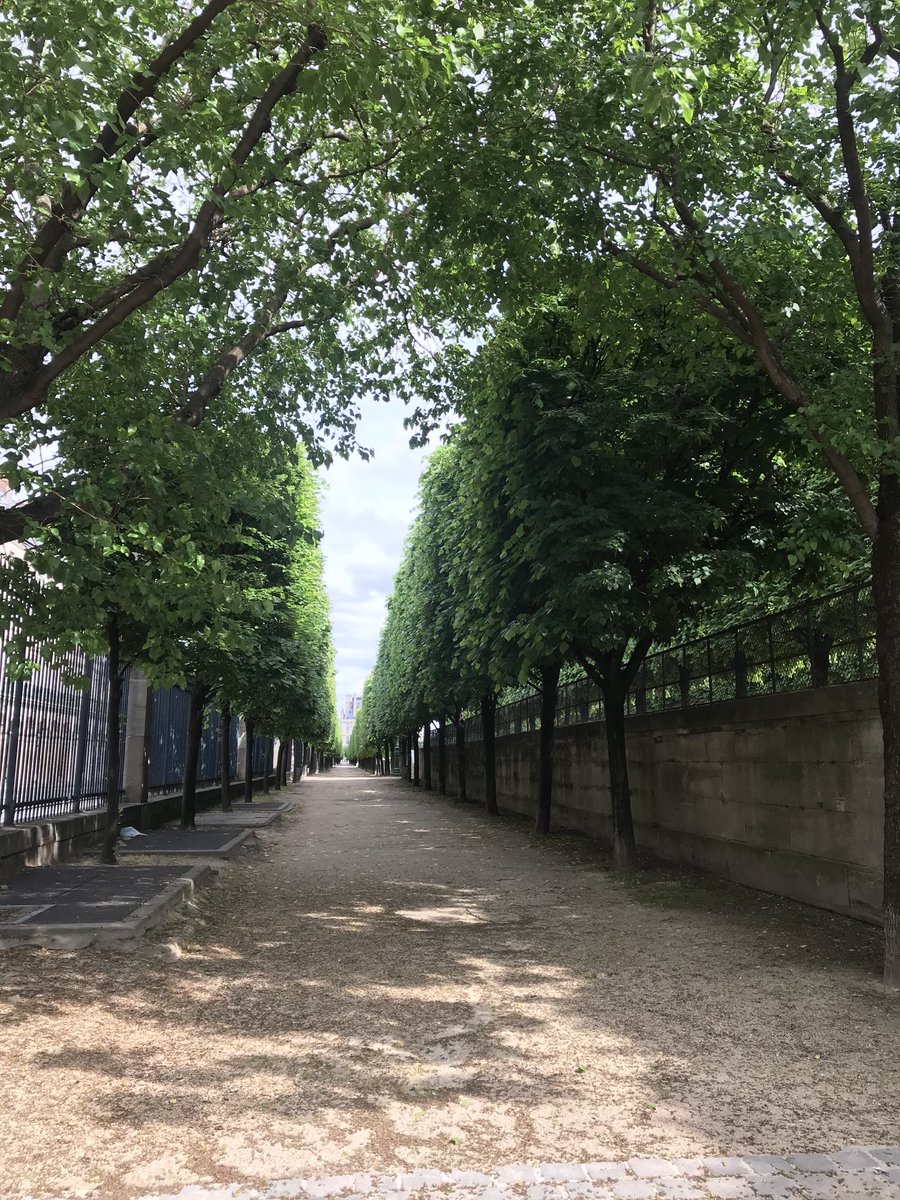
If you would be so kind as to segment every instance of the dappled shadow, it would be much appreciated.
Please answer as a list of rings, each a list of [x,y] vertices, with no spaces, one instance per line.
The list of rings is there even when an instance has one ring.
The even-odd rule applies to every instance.
[[[157,938],[177,941],[181,958],[164,958],[162,945],[68,955],[22,951],[8,957],[0,1031],[8,1072],[0,1097],[15,1128],[10,1171],[37,1154],[48,1137],[80,1154],[66,1111],[92,1132],[91,1161],[111,1196],[113,1178],[140,1192],[140,1165],[176,1154],[175,1174],[225,1179],[423,1165],[482,1166],[520,1159],[592,1159],[658,1153],[782,1151],[891,1140],[900,1090],[892,1065],[900,1048],[896,1007],[869,975],[875,932],[843,919],[658,865],[638,879],[614,880],[594,843],[565,834],[537,841],[517,818],[489,821],[481,812],[416,792],[402,781],[348,773],[307,779],[291,791],[305,803],[260,837],[259,855],[224,869],[222,885],[200,896],[199,914]],[[59,1191],[67,1164],[65,1150],[42,1169]],[[62,1116],[52,1100],[67,1093]]]

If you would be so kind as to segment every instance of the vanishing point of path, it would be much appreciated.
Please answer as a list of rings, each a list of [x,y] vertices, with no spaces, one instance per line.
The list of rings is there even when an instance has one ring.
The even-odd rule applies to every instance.
[[[183,1187],[365,1172],[488,1171],[503,1164],[570,1163],[836,1151],[853,1144],[886,1145],[900,1141],[900,1004],[877,984],[875,931],[849,921],[698,877],[660,870],[632,883],[612,878],[591,843],[569,836],[538,843],[517,819],[490,823],[478,810],[414,791],[409,784],[343,768],[287,789],[296,806],[202,894],[195,911],[131,950],[12,951],[0,959],[0,1195],[128,1197]]]

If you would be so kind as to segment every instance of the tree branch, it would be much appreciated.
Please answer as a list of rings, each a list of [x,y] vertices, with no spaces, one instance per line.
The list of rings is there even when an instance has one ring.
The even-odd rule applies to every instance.
[[[130,84],[118,96],[115,106],[116,116],[99,131],[90,157],[90,165],[94,167],[109,159],[121,145],[129,123],[142,104],[154,94],[160,82],[177,62],[206,34],[216,18],[237,0],[213,0],[187,25],[179,36],[165,47],[144,73],[135,73]],[[70,249],[71,225],[86,208],[96,191],[98,184],[90,184],[85,191],[68,182],[21,264],[0,308],[0,319],[14,320],[23,305],[27,282],[35,269],[42,268],[58,271]]]
[[[34,407],[42,401],[50,384],[135,311],[196,266],[202,251],[223,216],[223,202],[228,195],[233,180],[223,175],[212,189],[211,197],[202,204],[187,236],[181,245],[162,266],[130,291],[41,368],[18,396],[8,397],[0,406],[0,417],[18,416]],[[266,88],[230,157],[229,177],[246,162],[251,152],[269,129],[272,114],[279,101],[295,90],[300,71],[326,46],[325,34],[317,27],[311,26],[305,39],[286,66],[282,68]]]
[[[637,639],[631,653],[621,669],[622,676],[626,691],[629,689],[654,640],[653,634],[645,633]]]
[[[236,370],[269,339],[280,333],[310,327],[309,318],[293,320],[274,325],[274,319],[289,297],[291,288],[282,286],[276,289],[255,315],[251,328],[239,339],[221,353],[191,393],[187,401],[176,413],[176,418],[195,427],[202,422],[212,401],[217,397],[228,378]],[[328,262],[341,242],[364,230],[373,227],[382,217],[371,214],[362,218],[348,219],[341,223],[327,239],[325,252],[316,264]],[[394,215],[404,219],[415,211],[416,205],[411,205]]]
[[[827,23],[820,8],[813,8],[816,20],[835,66],[835,114],[845,174],[856,219],[859,254],[859,281],[857,290],[868,319],[873,325],[877,322],[874,276],[874,252],[871,208],[858,148],[855,125],[850,100],[857,74],[855,70],[848,70],[840,39]],[[860,283],[864,284],[864,292],[860,292]]]

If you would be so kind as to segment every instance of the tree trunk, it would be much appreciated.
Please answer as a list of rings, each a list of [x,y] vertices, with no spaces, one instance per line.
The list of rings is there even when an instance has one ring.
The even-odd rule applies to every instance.
[[[466,756],[465,727],[461,712],[457,714],[454,720],[456,731],[457,788],[457,800],[461,803],[466,803],[467,799],[466,774]]]
[[[560,669],[559,663],[541,669],[541,719],[540,742],[539,793],[535,830],[543,835],[549,833],[552,798],[553,768],[556,708]]]
[[[244,785],[244,803],[250,803],[253,799],[253,783],[254,773],[253,764],[255,743],[254,720],[245,716],[245,759],[246,763]]]
[[[498,815],[496,780],[496,749],[495,738],[496,696],[484,696],[481,701],[481,709],[483,740],[485,805],[487,813],[492,816]]]
[[[273,741],[268,735],[264,739],[264,746],[263,783],[263,793],[267,795],[270,791],[271,783],[270,774],[271,776]]]
[[[425,722],[423,732],[423,785],[426,790],[432,790],[431,738],[431,720],[429,716]]]
[[[99,856],[100,863],[113,865],[116,861],[115,844],[118,836],[119,794],[118,784],[119,776],[120,708],[121,704],[122,678],[120,662],[120,645],[118,616],[110,615],[107,626],[109,645],[107,664],[108,694],[106,716],[106,739],[107,759],[106,782],[106,829]]]
[[[226,812],[231,811],[230,750],[231,714],[230,704],[225,700],[221,706],[220,768],[221,780],[221,811]]]
[[[421,782],[420,775],[419,733],[417,728],[411,735],[413,762],[413,782],[415,786],[419,786]]]
[[[878,512],[879,523],[872,561],[878,671],[879,706],[883,729],[884,803],[884,882],[883,905],[884,931],[884,983],[893,988],[900,988],[900,479],[885,472],[880,481]]]
[[[438,772],[439,794],[446,795],[446,734],[445,721],[443,716],[439,719],[438,730]]]
[[[283,777],[285,761],[285,741],[280,739],[277,754],[274,776],[274,782],[275,790],[280,790],[283,786]]]
[[[195,829],[196,801],[196,787],[198,760],[202,734],[204,710],[208,693],[207,685],[198,679],[193,681],[191,692],[186,751],[185,771],[182,796],[181,829]]]
[[[602,687],[610,785],[613,837],[612,867],[616,870],[631,871],[637,869],[637,851],[633,825],[627,758],[625,710],[627,690],[617,670],[611,678],[605,678]]]

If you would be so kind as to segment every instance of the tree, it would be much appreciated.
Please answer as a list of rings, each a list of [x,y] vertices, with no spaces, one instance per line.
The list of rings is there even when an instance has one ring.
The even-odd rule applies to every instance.
[[[29,471],[37,426],[51,445],[77,394],[105,358],[111,339],[144,340],[155,358],[147,380],[167,421],[194,427],[207,420],[238,376],[244,389],[265,394],[260,423],[291,421],[297,436],[325,458],[332,452],[321,435],[334,432],[340,454],[355,447],[356,394],[367,391],[386,396],[404,388],[391,345],[405,332],[409,265],[402,229],[416,211],[404,199],[399,161],[409,146],[429,140],[422,116],[457,86],[457,18],[438,20],[378,0],[311,22],[307,9],[288,0],[273,23],[235,0],[213,0],[176,13],[162,4],[98,11],[52,3],[14,15],[0,60],[0,93],[16,126],[0,165],[0,225],[7,254],[0,270],[0,419],[10,422],[6,445],[26,501],[0,512],[0,539],[8,541],[53,523],[72,497],[65,480]],[[120,429],[111,413],[106,435],[114,442]]]
[[[819,560],[833,569],[853,534],[844,527],[833,541],[835,503],[798,438],[786,458],[777,431],[780,403],[751,370],[724,356],[708,357],[702,383],[691,381],[685,365],[648,335],[629,362],[613,367],[614,349],[581,328],[576,308],[551,304],[522,332],[520,347],[486,348],[488,379],[469,397],[466,443],[474,470],[468,481],[471,491],[483,496],[488,472],[497,476],[509,530],[489,586],[508,594],[510,578],[521,574],[538,603],[516,622],[513,646],[524,664],[544,654],[548,630],[600,688],[603,697],[612,802],[614,866],[631,870],[636,864],[626,749],[625,704],[631,683],[652,644],[676,638],[717,597],[733,595],[746,578],[787,566],[786,537],[799,508],[808,519],[810,495],[816,495]],[[553,717],[548,705],[542,712],[542,729]]]
[[[27,11],[10,34],[4,54],[5,103],[17,130],[2,161],[8,258],[1,318],[5,323],[7,376],[0,415],[12,418],[43,404],[55,382],[133,315],[204,268],[231,297],[239,290],[248,312],[261,312],[255,300],[268,292],[270,316],[288,301],[291,286],[270,269],[273,258],[289,260],[305,217],[312,223],[302,236],[316,240],[323,210],[334,224],[350,181],[391,161],[422,100],[446,78],[444,70],[432,71],[449,53],[449,38],[436,26],[429,30],[398,7],[353,6],[351,34],[340,11],[312,24],[305,7],[287,3],[273,23],[232,0],[213,0],[183,15],[156,3],[134,10],[78,11],[55,2]]]
[[[186,637],[199,625],[223,628],[241,608],[241,598],[231,585],[216,554],[227,513],[221,488],[213,481],[222,475],[211,439],[205,440],[203,456],[193,455],[194,472],[183,474],[182,445],[170,443],[171,456],[159,463],[153,479],[138,480],[139,435],[113,456],[97,460],[88,437],[79,451],[94,458],[91,512],[73,507],[24,557],[5,563],[4,617],[7,622],[26,611],[28,615],[18,647],[25,666],[35,645],[64,668],[67,651],[81,646],[91,655],[107,654],[109,664],[107,830],[101,860],[113,862],[118,810],[119,697],[123,672],[128,665],[139,665],[154,684],[168,684],[184,678]],[[124,478],[129,501],[127,521],[120,520]]]
[[[900,496],[897,343],[900,327],[900,233],[896,181],[900,165],[895,86],[900,40],[899,16],[876,0],[855,6],[811,2],[766,9],[708,2],[672,10],[598,2],[576,12],[547,5],[530,11],[524,21],[507,9],[486,14],[467,97],[448,120],[448,143],[457,147],[453,161],[422,163],[421,189],[437,197],[430,219],[449,236],[448,255],[430,255],[435,281],[445,271],[451,288],[472,287],[472,310],[525,307],[553,278],[579,290],[607,331],[613,332],[626,301],[645,282],[679,302],[683,345],[731,344],[756,363],[790,412],[784,428],[800,427],[829,464],[872,547],[885,777],[885,981],[900,987]]]
[[[193,774],[204,706],[212,691],[229,700],[227,666],[254,650],[253,670],[268,670],[267,686],[276,692],[279,705],[307,703],[329,667],[321,635],[315,651],[293,647],[295,629],[306,630],[301,621],[281,628],[280,658],[262,653],[262,630],[274,609],[271,587],[287,591],[291,568],[287,551],[302,536],[316,539],[314,503],[304,522],[291,506],[304,486],[314,489],[310,469],[278,430],[261,431],[252,406],[230,397],[224,423],[210,422],[197,431],[168,421],[140,385],[146,360],[124,336],[111,350],[89,387],[87,379],[59,430],[51,472],[66,472],[73,500],[61,518],[20,558],[6,564],[5,618],[29,612],[18,646],[25,661],[35,643],[64,667],[66,651],[81,646],[93,654],[108,653],[109,669],[107,832],[102,858],[112,862],[118,815],[119,692],[124,668],[136,664],[158,686],[193,679],[192,725],[185,783],[185,825],[193,824]],[[279,545],[281,556],[280,578],[260,577],[257,568],[267,549]],[[120,421],[120,437],[112,443],[106,434],[111,413]],[[308,590],[291,612],[317,599]],[[316,716],[323,704],[316,693]],[[305,470],[305,484],[295,478]]]

